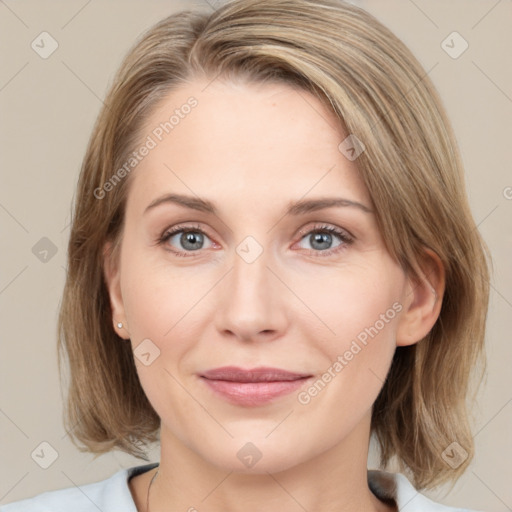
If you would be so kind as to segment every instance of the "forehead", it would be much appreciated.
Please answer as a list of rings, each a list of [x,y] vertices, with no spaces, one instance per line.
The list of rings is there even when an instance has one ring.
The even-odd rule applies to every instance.
[[[183,86],[169,93],[157,106],[145,123],[139,140],[150,141],[152,148],[140,162],[133,173],[128,202],[150,202],[156,195],[172,191],[208,197],[220,202],[239,200],[240,204],[258,203],[262,206],[261,200],[282,203],[292,199],[298,199],[311,192],[319,196],[338,191],[349,198],[370,202],[366,189],[359,175],[356,163],[347,159],[337,147],[346,137],[336,116],[324,106],[322,102],[306,91],[283,84],[271,83],[214,82],[197,81]]]

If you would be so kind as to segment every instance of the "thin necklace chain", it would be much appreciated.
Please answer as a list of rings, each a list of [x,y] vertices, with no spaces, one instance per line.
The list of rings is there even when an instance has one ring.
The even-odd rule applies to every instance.
[[[159,472],[159,468],[158,467],[157,471],[152,478],[148,487],[147,497],[146,506],[146,512],[149,512],[149,506],[150,490],[153,483]]]

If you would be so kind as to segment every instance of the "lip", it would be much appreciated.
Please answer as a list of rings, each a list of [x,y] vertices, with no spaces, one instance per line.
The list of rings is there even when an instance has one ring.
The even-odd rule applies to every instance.
[[[247,370],[232,366],[227,366],[206,371],[200,375],[201,379],[215,392],[225,399],[236,405],[253,406],[263,405],[292,392],[303,386],[305,382],[311,378],[311,374],[292,372],[283,369],[268,367],[259,367]]]
[[[262,366],[246,370],[242,368],[234,366],[226,366],[206,371],[201,374],[202,377],[213,380],[219,380],[237,382],[263,382],[290,381],[312,376],[310,374],[291,372],[283,369],[271,367],[266,367]]]

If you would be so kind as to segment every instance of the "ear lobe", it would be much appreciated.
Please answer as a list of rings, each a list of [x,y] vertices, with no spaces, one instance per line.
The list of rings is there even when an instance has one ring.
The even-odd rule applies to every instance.
[[[407,346],[418,342],[428,334],[437,320],[440,314],[445,287],[445,269],[438,255],[430,249],[425,249],[424,257],[421,266],[421,271],[418,279],[409,279],[408,290],[405,300],[406,307],[399,321],[396,342],[397,346]]]
[[[109,295],[111,307],[113,316],[112,320],[114,329],[119,336],[124,339],[128,339],[125,313],[120,284],[120,266],[118,260],[113,253],[113,247],[112,242],[108,241],[104,246],[103,253],[103,260],[104,276]],[[122,323],[122,327],[118,327],[118,323]]]

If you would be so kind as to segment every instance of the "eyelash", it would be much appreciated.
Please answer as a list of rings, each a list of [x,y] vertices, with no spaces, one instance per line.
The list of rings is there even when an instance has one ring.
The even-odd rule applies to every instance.
[[[316,255],[315,257],[326,257],[345,249],[346,247],[354,242],[354,238],[345,231],[330,225],[321,225],[317,225],[310,229],[299,231],[300,241],[305,237],[314,233],[319,233],[326,232],[330,234],[334,234],[339,237],[342,243],[335,248],[324,250],[307,250]],[[174,235],[178,233],[185,233],[189,232],[202,234],[209,238],[208,234],[198,226],[187,226],[177,225],[172,228],[164,231],[157,241],[157,245],[163,245]],[[193,257],[195,252],[201,251],[178,251],[171,249],[165,249],[179,257]]]

